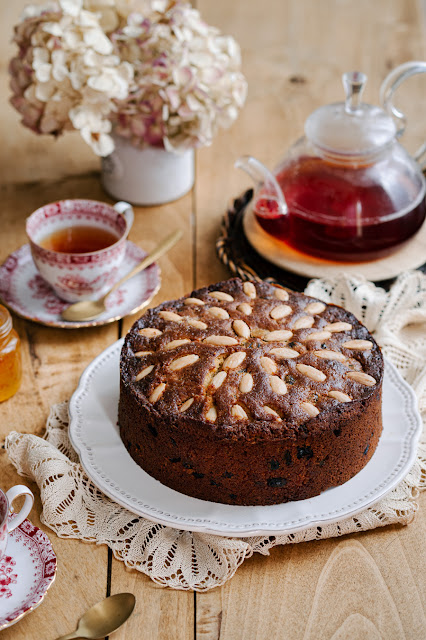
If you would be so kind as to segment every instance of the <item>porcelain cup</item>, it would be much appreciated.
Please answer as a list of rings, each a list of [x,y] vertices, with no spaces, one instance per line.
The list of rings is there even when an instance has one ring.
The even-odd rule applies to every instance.
[[[43,279],[50,285],[61,299],[70,302],[100,298],[110,289],[118,278],[119,269],[126,252],[126,239],[135,218],[130,204],[126,202],[119,202],[112,206],[106,203],[91,200],[69,199],[48,204],[36,210],[27,219],[26,230],[34,263]],[[46,237],[70,226],[94,226],[111,233],[118,238],[114,243],[103,249],[86,253],[66,253],[44,248],[41,244]]]
[[[33,505],[34,499],[33,494],[29,488],[23,485],[17,485],[9,489],[5,494],[0,488],[0,560],[6,552],[8,534],[21,524],[29,514]],[[19,496],[25,496],[25,501],[21,509],[13,518],[8,518],[11,511],[11,503]]]

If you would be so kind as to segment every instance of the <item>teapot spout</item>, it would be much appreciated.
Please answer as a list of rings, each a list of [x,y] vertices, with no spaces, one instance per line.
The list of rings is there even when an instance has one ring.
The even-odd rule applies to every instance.
[[[234,166],[243,170],[252,178],[256,186],[256,191],[255,195],[254,208],[256,208],[256,204],[262,199],[267,199],[275,203],[279,213],[283,215],[288,214],[288,208],[282,191],[275,177],[264,164],[255,158],[249,155],[238,158]]]

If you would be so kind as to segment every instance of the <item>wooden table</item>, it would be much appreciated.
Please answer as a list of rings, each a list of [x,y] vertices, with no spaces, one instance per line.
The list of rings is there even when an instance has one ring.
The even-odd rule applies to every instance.
[[[126,626],[112,637],[129,640],[239,640],[344,640],[423,640],[426,636],[426,494],[419,497],[420,508],[413,523],[406,527],[392,526],[342,538],[275,548],[269,557],[257,555],[246,562],[225,586],[202,595],[159,588],[145,576],[128,570],[103,547],[59,538],[47,530],[58,558],[57,578],[41,607],[2,634],[2,639],[49,640],[70,631],[87,607],[112,592],[131,591],[137,595],[136,611]],[[198,0],[196,4],[207,21],[236,37],[243,49],[244,70],[249,81],[249,96],[243,113],[231,130],[221,133],[211,147],[197,152],[196,181],[193,191],[177,202],[156,208],[138,209],[130,239],[149,251],[168,229],[183,228],[185,237],[161,262],[163,285],[152,304],[178,297],[194,288],[229,276],[215,256],[214,242],[227,201],[248,185],[245,176],[232,168],[235,158],[248,152],[273,167],[287,147],[302,134],[304,119],[318,105],[342,99],[341,73],[357,68],[368,74],[367,101],[377,103],[380,83],[391,68],[407,60],[425,58],[425,3],[419,0],[295,0]],[[26,241],[24,223],[26,216],[43,203],[67,197],[85,197],[107,200],[99,184],[99,163],[76,133],[56,141],[34,135],[19,124],[17,115],[7,103],[7,61],[13,49],[9,43],[13,26],[26,0],[1,4],[1,111],[0,190],[1,204],[0,261]],[[84,368],[99,352],[129,330],[134,318],[100,328],[71,331],[48,328],[14,317],[14,324],[22,338],[24,373],[22,385],[16,396],[0,406],[1,435],[3,439],[11,429],[42,435],[50,405],[69,399]],[[411,118],[405,141],[411,150],[420,145],[426,133],[424,115],[425,77],[409,80],[397,101]],[[0,460],[0,486],[5,489],[21,480],[3,450]],[[39,526],[40,501],[37,497],[30,519]],[[30,486],[38,496],[37,485]]]

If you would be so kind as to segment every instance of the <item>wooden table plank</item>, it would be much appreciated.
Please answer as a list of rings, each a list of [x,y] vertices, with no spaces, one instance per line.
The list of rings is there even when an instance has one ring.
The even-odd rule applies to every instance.
[[[272,168],[292,143],[302,135],[305,118],[319,105],[344,99],[340,77],[344,71],[359,69],[369,76],[365,97],[366,102],[377,103],[380,84],[390,69],[409,59],[425,58],[424,22],[420,4],[414,1],[347,2],[304,0],[265,0],[257,2],[199,0],[197,4],[206,20],[236,37],[242,46],[244,67],[249,83],[248,102],[236,124],[229,131],[220,134],[211,147],[198,153],[196,196],[197,230],[197,260],[197,286],[227,277],[227,273],[215,256],[214,243],[228,198],[236,197],[250,182],[232,166],[239,155],[252,154]],[[396,526],[352,536],[273,549],[269,557],[256,556],[245,562],[231,581],[223,587],[204,594],[197,594],[196,640],[302,640],[423,639],[425,632],[425,514],[426,498],[423,494],[420,500],[423,508],[409,527]],[[411,149],[417,148],[425,137],[424,120],[420,115],[424,94],[424,76],[407,81],[406,91],[398,91],[397,103],[410,119],[404,142]]]
[[[163,588],[155,584],[148,578],[135,570],[126,570],[123,563],[113,559],[111,578],[111,593],[129,591],[135,594],[137,601],[134,615],[126,626],[115,634],[116,640],[126,640],[139,637],[143,628],[143,637],[161,640],[191,640],[194,636],[194,595],[190,592],[179,592]],[[164,236],[179,228],[184,232],[182,239],[166,255],[159,259],[159,264],[162,274],[162,287],[148,307],[156,306],[164,300],[177,298],[190,291],[193,286],[193,197],[190,193],[177,201],[157,208],[135,208],[135,221],[130,236],[131,240],[148,251],[152,250]],[[123,336],[128,331],[140,313],[123,320]]]
[[[44,432],[45,422],[52,404],[68,400],[75,388],[83,369],[100,351],[117,338],[117,324],[95,329],[72,331],[49,328],[14,317],[14,324],[22,340],[23,366],[24,373],[21,388],[15,396],[1,405],[0,435],[3,442],[6,435],[12,430],[40,435]],[[4,638],[24,638],[28,640],[56,637],[72,629],[89,604],[93,604],[105,596],[107,581],[107,549],[73,540],[60,539],[46,527],[40,524],[39,515],[42,508],[37,485],[19,477],[3,449],[0,455],[0,486],[6,489],[17,483],[28,484],[36,495],[35,505],[30,515],[31,521],[47,533],[58,558],[58,568],[57,577],[42,606],[15,626],[3,631]],[[0,259],[2,263],[8,254],[25,242],[25,217],[42,203],[70,196],[95,197],[101,196],[98,180],[89,176],[79,179],[69,179],[0,186],[2,205],[2,232],[0,236]],[[88,582],[87,575],[92,576]]]

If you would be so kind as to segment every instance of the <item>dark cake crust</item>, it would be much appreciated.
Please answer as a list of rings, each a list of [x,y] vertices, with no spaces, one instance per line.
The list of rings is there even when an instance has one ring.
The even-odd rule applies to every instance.
[[[380,349],[365,327],[350,313],[339,307],[265,283],[244,283],[236,278],[195,291],[189,297],[163,304],[150,310],[135,323],[126,338],[121,355],[121,380],[118,422],[122,439],[131,456],[146,471],[165,485],[191,496],[229,504],[271,504],[311,497],[330,487],[344,483],[364,467],[374,452],[382,430],[381,401],[383,362]]]

